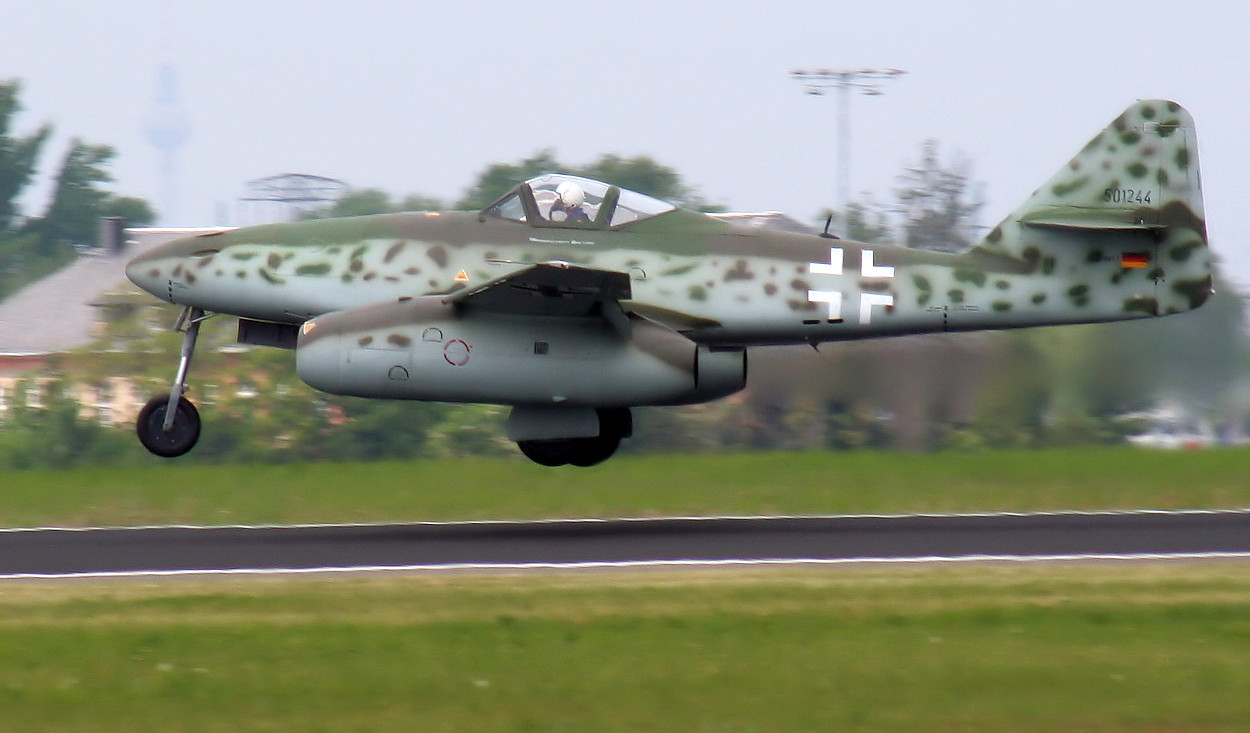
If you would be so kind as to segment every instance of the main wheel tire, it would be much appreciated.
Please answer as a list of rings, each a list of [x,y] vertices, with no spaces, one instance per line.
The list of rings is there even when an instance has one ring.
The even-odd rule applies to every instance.
[[[569,456],[568,463],[580,467],[587,467],[599,464],[611,457],[616,452],[622,437],[618,435],[603,435],[593,438],[577,439]]]
[[[632,414],[628,408],[598,409],[600,435],[593,437],[567,439],[518,441],[518,447],[527,458],[543,466],[554,467],[569,465],[584,467],[596,465],[610,458],[618,448],[622,439],[632,434]]]
[[[599,464],[614,455],[624,437],[632,436],[632,412],[627,408],[606,408],[597,410],[600,424],[600,436],[573,440],[574,446],[568,462],[574,466],[587,467]]]
[[[549,467],[568,465],[570,456],[574,451],[574,440],[524,440],[517,442],[518,447],[523,454],[532,461],[541,465]]]
[[[183,397],[179,397],[173,424],[169,432],[163,429],[170,396],[169,394],[152,398],[143,408],[137,417],[136,429],[139,440],[148,451],[158,456],[171,458],[184,455],[194,447],[201,433],[201,420],[193,403]]]

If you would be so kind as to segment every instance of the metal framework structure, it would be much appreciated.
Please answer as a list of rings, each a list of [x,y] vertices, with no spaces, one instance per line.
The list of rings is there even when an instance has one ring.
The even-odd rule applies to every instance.
[[[345,182],[331,178],[307,174],[287,173],[254,180],[247,182],[247,191],[239,200],[254,202],[268,202],[285,206],[298,213],[337,202],[348,190],[348,186]]]
[[[878,96],[884,93],[882,86],[885,82],[896,78],[908,72],[897,68],[881,69],[860,68],[856,69],[839,69],[795,70],[790,72],[790,77],[803,85],[807,94],[822,96],[829,90],[839,91],[838,136],[838,157],[837,206],[844,222],[842,228],[845,235],[845,211],[849,198],[850,176],[850,141],[849,100],[851,89],[868,96]]]

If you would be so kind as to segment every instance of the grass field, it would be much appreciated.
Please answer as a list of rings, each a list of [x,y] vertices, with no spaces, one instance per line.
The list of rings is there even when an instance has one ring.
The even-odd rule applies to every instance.
[[[1243,564],[1122,564],[741,571],[396,576],[279,580],[141,582],[11,583],[0,587],[0,717],[6,730],[73,731],[191,730],[200,731],[806,731],[905,730],[918,731],[1234,731],[1250,727],[1250,566]]]
[[[1250,729],[1250,562],[1163,562],[788,569],[400,575],[87,581],[7,581],[0,584],[0,731],[877,731],[1238,731]],[[1250,507],[1250,450],[1157,453],[1120,449],[971,454],[780,454],[622,458],[588,471],[540,469],[520,460],[472,460],[378,464],[208,467],[173,463],[143,469],[9,473],[0,496],[0,526],[267,523],[721,514],[811,514]]]
[[[591,469],[547,469],[520,459],[468,459],[360,464],[303,464],[272,466],[208,466],[170,462],[143,468],[21,472],[6,474],[0,498],[0,526],[105,526],[178,523],[223,524],[700,515],[885,513],[1155,508],[1225,508],[1250,506],[1250,448],[1161,453],[1120,447],[1068,450],[922,454],[855,452],[623,457]]]

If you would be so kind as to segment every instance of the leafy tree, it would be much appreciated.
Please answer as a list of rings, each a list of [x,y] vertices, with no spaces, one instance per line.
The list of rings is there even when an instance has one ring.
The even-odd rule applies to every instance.
[[[128,225],[139,226],[151,225],[156,220],[156,214],[147,201],[139,198],[120,196],[110,196],[105,199],[100,211],[100,216],[111,217],[122,217]]]
[[[480,174],[476,182],[456,205],[456,209],[469,210],[485,208],[502,196],[519,183],[530,178],[546,173],[564,170],[564,166],[557,162],[552,150],[544,150],[516,164],[493,164]]]
[[[1214,415],[1233,407],[1250,353],[1244,299],[1216,275],[1216,294],[1199,310],[1161,319],[1146,319],[1126,323],[1090,325],[1029,333],[1047,365],[1052,381],[1046,416],[1053,420],[1066,420],[1085,415],[1106,416],[1150,408],[1163,399],[1181,402],[1196,412]],[[1091,365],[1114,365],[1114,368],[1091,368]]]
[[[54,379],[21,383],[10,394],[8,408],[2,417],[3,428],[0,432],[0,466],[11,469],[64,468],[84,465],[117,464],[123,461],[128,451],[126,436],[122,432],[102,425],[91,415],[87,414],[70,393],[69,383],[63,376]],[[38,393],[37,404],[30,404],[26,398]]]
[[[683,183],[680,175],[673,169],[658,163],[648,156],[642,156],[626,159],[608,153],[590,165],[574,170],[575,174],[600,180],[700,211],[722,211],[724,207],[706,202],[691,188]]]
[[[95,241],[100,220],[111,195],[98,185],[113,180],[104,168],[115,155],[115,149],[106,145],[91,145],[75,139],[65,157],[56,182],[52,200],[43,218],[31,226],[43,237],[46,252],[64,243],[79,244]]]
[[[76,138],[65,157],[57,179],[52,200],[44,216],[28,223],[20,232],[0,236],[0,299],[24,285],[64,266],[77,255],[73,246],[92,242],[97,238],[100,217],[107,215],[127,215],[138,223],[152,218],[151,209],[142,200],[115,196],[99,188],[99,184],[112,180],[104,167],[116,153],[110,146],[86,144]],[[9,138],[0,138],[1,149]]]
[[[886,212],[869,199],[867,202],[855,201],[850,202],[847,207],[847,227],[848,237],[854,241],[878,243],[890,243],[892,240]]]
[[[34,133],[26,137],[14,137],[9,134],[13,118],[21,108],[18,101],[21,84],[15,80],[0,82],[0,232],[12,230],[17,212],[16,200],[31,180],[35,172],[35,164],[43,145],[51,133],[51,126],[45,124]]]
[[[441,199],[435,197],[431,197],[414,194],[408,194],[396,207],[396,211],[413,211],[417,212],[426,211],[438,211],[444,209],[445,205]]]
[[[391,400],[377,401],[357,398],[340,401],[347,420],[333,432],[330,455],[349,460],[374,460],[410,457],[420,454],[428,438],[430,429],[447,406],[436,403],[412,402]]]
[[[895,191],[898,204],[897,212],[902,218],[900,229],[906,246],[923,249],[950,252],[960,251],[973,245],[975,236],[976,216],[983,204],[979,194],[971,189],[968,171],[970,167],[966,160],[958,159],[947,168],[940,160],[937,140],[927,140],[923,145],[920,159],[914,167],[909,167],[898,178],[901,187]]]
[[[625,159],[609,154],[602,157],[590,165],[580,169],[579,174],[604,181],[661,198],[676,201],[689,197],[690,189],[682,183],[679,175],[671,168],[658,164],[647,156]]]
[[[327,211],[328,215],[334,217],[344,217],[390,213],[393,209],[389,194],[380,189],[373,188],[351,190],[343,196],[332,206]]]
[[[656,162],[648,156],[628,158],[607,154],[585,167],[568,166],[558,162],[552,150],[544,150],[515,164],[494,164],[484,171],[462,199],[457,204],[457,208],[470,210],[485,208],[522,181],[546,173],[559,172],[593,178],[701,211],[715,211],[724,208],[707,203],[692,189],[683,183],[679,174],[673,169]]]
[[[816,218],[816,226],[823,231],[828,221],[830,232],[845,231],[848,239],[858,242],[877,243],[888,243],[892,242],[888,213],[869,197],[866,201],[852,201],[847,203],[845,214],[845,228],[842,224],[844,216],[830,209],[823,209]]]
[[[439,199],[414,194],[410,194],[398,203],[393,203],[389,193],[377,188],[352,189],[331,206],[310,212],[305,217],[310,218],[350,217],[408,211],[437,211],[444,207]]]
[[[34,233],[25,233],[4,236],[0,236],[0,301],[24,285],[56,270],[65,265],[73,256],[73,250],[68,248],[63,251],[48,254],[43,245],[43,239]]]

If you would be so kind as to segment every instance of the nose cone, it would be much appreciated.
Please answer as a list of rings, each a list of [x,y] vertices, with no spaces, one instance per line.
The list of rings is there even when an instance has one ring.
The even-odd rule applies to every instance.
[[[176,230],[180,233],[195,233],[190,236],[182,236],[163,243],[154,245],[131,260],[126,267],[127,277],[138,287],[164,300],[170,300],[170,280],[179,280],[188,261],[191,256],[212,254],[218,251],[223,244],[214,237],[228,230],[223,229]]]
[[[167,291],[167,287],[163,287],[168,278],[163,277],[163,269],[161,265],[161,257],[155,256],[156,252],[150,251],[132,259],[126,266],[126,274],[128,279],[138,287],[147,292],[159,297],[163,295],[162,290]],[[159,250],[162,248],[157,246],[154,250]]]

